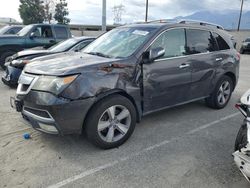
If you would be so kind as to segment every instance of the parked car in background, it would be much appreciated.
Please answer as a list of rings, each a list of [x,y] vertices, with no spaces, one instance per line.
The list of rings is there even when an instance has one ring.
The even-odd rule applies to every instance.
[[[18,33],[22,28],[23,30],[23,26],[21,25],[11,25],[9,26],[4,26],[4,27],[0,29],[0,35],[14,35]]]
[[[67,25],[62,25],[40,24],[32,24],[34,25],[29,25],[25,27],[20,31],[19,31],[17,35],[4,35],[0,36],[0,65],[3,69],[5,68],[4,64],[9,58],[9,57],[18,52],[28,48],[34,48],[32,47],[42,46],[46,48],[48,48],[57,43],[61,41],[72,37],[71,33]]]
[[[91,142],[99,147],[107,149],[117,147],[124,143],[132,134],[136,124],[144,115],[164,109],[198,100],[205,99],[208,106],[217,109],[222,109],[227,105],[238,81],[240,56],[234,47],[231,37],[224,31],[216,27],[194,24],[160,23],[148,23],[123,26],[114,29],[101,36],[84,49],[82,53],[66,54],[60,54],[52,59],[34,62],[26,66],[20,77],[16,98],[12,98],[11,103],[34,128],[40,131],[52,134],[80,134],[84,131]]]
[[[78,37],[76,38],[71,38],[57,44],[46,50],[26,50],[19,52],[11,57],[9,61],[5,64],[6,68],[5,72],[2,78],[3,83],[10,86],[16,86],[18,82],[19,77],[25,65],[31,62],[32,62],[33,59],[37,59],[37,57],[40,57],[69,51],[73,51],[77,52],[81,50],[93,41],[96,39],[92,37]],[[50,58],[52,58],[51,55]]]
[[[250,52],[250,38],[248,38],[244,40],[241,47],[240,52],[242,54],[244,54],[246,52]]]

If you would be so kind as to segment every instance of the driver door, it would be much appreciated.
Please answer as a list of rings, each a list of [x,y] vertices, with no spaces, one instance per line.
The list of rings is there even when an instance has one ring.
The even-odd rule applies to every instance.
[[[31,33],[32,34],[33,32],[33,36],[30,36],[28,44],[29,47],[35,47],[42,46],[46,48],[47,48],[55,44],[55,41],[52,30],[50,26],[37,26],[35,27],[34,27]]]
[[[149,63],[143,64],[143,78],[144,100],[144,113],[150,112],[178,104],[183,103],[191,99],[190,89],[191,87],[191,74],[192,68],[188,58],[185,54],[186,54],[186,44],[185,29],[172,29],[162,33],[152,44],[149,49],[154,49],[158,47],[161,47],[165,49],[165,52],[164,56]]]

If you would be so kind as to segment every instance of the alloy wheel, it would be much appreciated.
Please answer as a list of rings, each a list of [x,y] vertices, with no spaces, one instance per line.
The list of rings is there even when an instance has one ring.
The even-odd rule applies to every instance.
[[[131,123],[131,115],[128,109],[125,107],[121,105],[114,105],[105,110],[99,119],[97,129],[98,129],[98,133],[102,140],[110,143],[118,141],[124,137],[128,131],[130,127]]]
[[[218,92],[217,98],[219,105],[224,105],[229,100],[231,92],[230,83],[228,81],[224,81],[221,85]]]

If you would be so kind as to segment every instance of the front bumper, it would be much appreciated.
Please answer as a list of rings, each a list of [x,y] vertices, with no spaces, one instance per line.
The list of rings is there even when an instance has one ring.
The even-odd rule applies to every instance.
[[[241,172],[250,183],[250,148],[249,144],[244,148],[243,148],[239,151],[237,151],[233,153],[234,159],[235,162],[237,166]]]
[[[8,65],[6,68],[4,75],[2,77],[2,82],[7,85],[10,86],[17,86],[18,82],[18,80],[22,72],[22,69],[21,69]]]
[[[63,135],[68,134],[81,134],[85,117],[86,117],[87,113],[94,102],[94,98],[83,99],[79,100],[75,100],[73,101],[58,97],[50,93],[31,90],[27,95],[17,95],[16,100],[21,102],[21,113],[24,119],[35,129],[46,133]]]

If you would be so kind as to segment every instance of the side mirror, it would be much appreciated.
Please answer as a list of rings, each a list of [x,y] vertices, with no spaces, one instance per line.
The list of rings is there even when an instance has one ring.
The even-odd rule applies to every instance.
[[[30,35],[30,39],[36,38],[35,37],[35,33],[33,31]]]
[[[161,47],[157,47],[157,48],[152,49],[146,52],[144,52],[143,57],[143,61],[144,63],[148,63],[153,61],[159,58],[164,56],[165,52],[165,49]]]

